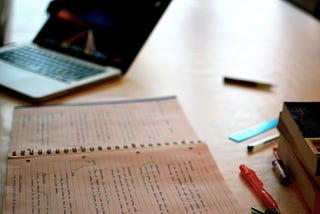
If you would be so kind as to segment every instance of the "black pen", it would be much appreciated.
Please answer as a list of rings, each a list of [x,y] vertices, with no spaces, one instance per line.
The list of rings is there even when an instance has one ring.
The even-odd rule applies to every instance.
[[[260,82],[255,81],[251,80],[240,79],[238,78],[228,77],[224,77],[224,81],[225,83],[234,84],[245,86],[252,87],[261,87],[268,88],[272,87],[272,84]]]

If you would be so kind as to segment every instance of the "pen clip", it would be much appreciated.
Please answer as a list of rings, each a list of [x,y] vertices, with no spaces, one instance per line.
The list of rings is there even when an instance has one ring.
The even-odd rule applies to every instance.
[[[273,149],[274,156],[275,156],[277,160],[281,160],[278,150],[277,146],[276,148],[275,146]]]

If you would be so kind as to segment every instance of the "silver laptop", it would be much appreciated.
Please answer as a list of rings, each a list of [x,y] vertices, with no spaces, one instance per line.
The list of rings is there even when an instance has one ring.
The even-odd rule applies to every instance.
[[[34,101],[43,101],[70,91],[76,88],[114,77],[124,75],[161,16],[169,4],[171,0],[58,0],[54,0],[48,5],[49,18],[31,43],[23,46],[11,46],[0,48],[0,82],[1,90],[12,92]]]

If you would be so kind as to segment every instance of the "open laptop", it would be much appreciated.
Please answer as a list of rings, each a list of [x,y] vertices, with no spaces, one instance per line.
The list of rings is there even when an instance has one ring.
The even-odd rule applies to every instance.
[[[31,43],[27,45],[11,46],[0,48],[0,82],[1,90],[7,90],[23,96],[33,101],[43,101],[79,87],[114,77],[124,75],[161,16],[169,4],[171,0],[54,0],[48,5],[49,18]]]

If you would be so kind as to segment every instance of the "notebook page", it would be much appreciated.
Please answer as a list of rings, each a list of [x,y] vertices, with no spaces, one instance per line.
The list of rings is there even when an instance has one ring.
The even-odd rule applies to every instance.
[[[6,200],[4,204],[4,213],[31,213],[35,211],[41,213],[168,213],[212,213],[239,213],[237,202],[228,188],[213,159],[206,144],[202,143],[162,146],[153,148],[118,150],[68,155],[56,155],[34,156],[30,159],[10,159],[8,167],[8,174],[6,188]]]
[[[12,138],[10,149],[10,154],[15,151],[19,152],[22,150],[27,151],[48,150],[65,149],[85,147],[113,147],[117,146],[121,147],[126,146],[131,147],[138,144],[149,144],[188,140],[198,140],[196,133],[192,128],[184,113],[175,97],[151,99],[135,101],[103,103],[76,105],[63,105],[36,107],[17,108],[14,113]]]

